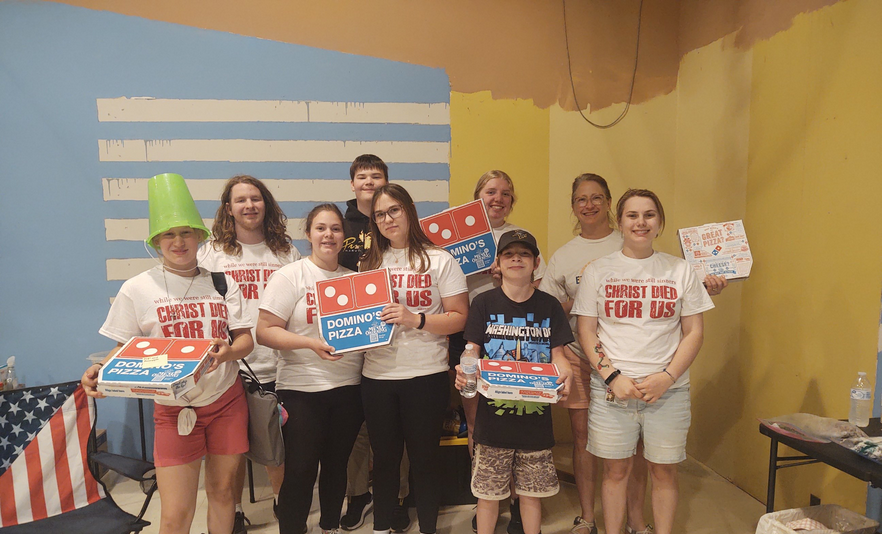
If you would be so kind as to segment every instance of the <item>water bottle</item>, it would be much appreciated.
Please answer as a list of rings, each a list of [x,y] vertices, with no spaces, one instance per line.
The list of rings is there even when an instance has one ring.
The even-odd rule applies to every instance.
[[[850,393],[851,401],[848,422],[859,427],[864,427],[868,426],[871,413],[872,401],[872,388],[866,376],[866,372],[859,372],[857,379],[852,386]]]
[[[15,373],[15,356],[10,356],[7,361],[7,370],[6,377],[2,386],[2,391],[11,391],[18,388],[19,385]]]
[[[469,343],[462,354],[460,361],[460,365],[464,374],[466,375],[466,383],[461,390],[462,397],[467,398],[473,398],[477,393],[477,377],[478,355],[476,345]]]

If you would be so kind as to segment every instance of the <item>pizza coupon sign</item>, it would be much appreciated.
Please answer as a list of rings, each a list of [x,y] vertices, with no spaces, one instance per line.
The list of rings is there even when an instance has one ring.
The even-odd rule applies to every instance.
[[[496,253],[496,245],[489,219],[482,201],[476,200],[422,219],[419,221],[423,230],[432,242],[448,250],[456,259],[466,276],[487,270],[495,259]]]
[[[334,354],[364,350],[386,345],[391,342],[394,326],[379,319],[379,314],[386,305],[393,302],[390,277],[387,269],[380,269],[361,273],[356,273],[322,281],[316,283],[317,308],[321,337],[336,350]]]

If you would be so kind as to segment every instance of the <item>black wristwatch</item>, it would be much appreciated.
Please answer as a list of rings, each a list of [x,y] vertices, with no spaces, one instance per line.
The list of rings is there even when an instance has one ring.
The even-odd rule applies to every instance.
[[[608,376],[604,381],[607,386],[610,386],[613,380],[621,374],[621,370],[616,370]]]

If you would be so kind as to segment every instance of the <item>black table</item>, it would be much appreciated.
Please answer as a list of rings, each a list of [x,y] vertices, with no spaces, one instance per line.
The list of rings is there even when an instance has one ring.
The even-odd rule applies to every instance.
[[[789,467],[819,463],[824,463],[863,481],[872,483],[876,487],[882,487],[882,464],[866,458],[836,443],[816,443],[804,441],[782,434],[760,423],[759,428],[761,434],[768,436],[771,440],[766,510],[768,514],[774,510],[775,488],[777,470]],[[867,428],[861,428],[870,436],[882,436],[882,425],[879,418],[872,418]],[[799,456],[777,456],[779,442],[803,454]]]

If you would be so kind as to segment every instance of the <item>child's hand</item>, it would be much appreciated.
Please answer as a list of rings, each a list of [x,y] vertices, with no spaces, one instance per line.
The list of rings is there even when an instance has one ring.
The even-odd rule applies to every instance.
[[[565,384],[559,391],[559,400],[566,400],[569,394],[573,377],[571,366],[559,366],[560,375],[557,381],[558,384]]]
[[[81,379],[81,383],[87,395],[96,398],[105,398],[105,395],[97,391],[98,379],[98,375],[101,368],[99,364],[92,364],[84,373]]]
[[[455,366],[456,375],[455,384],[454,384],[457,390],[461,390],[465,385],[467,381],[466,376],[459,364]]]

